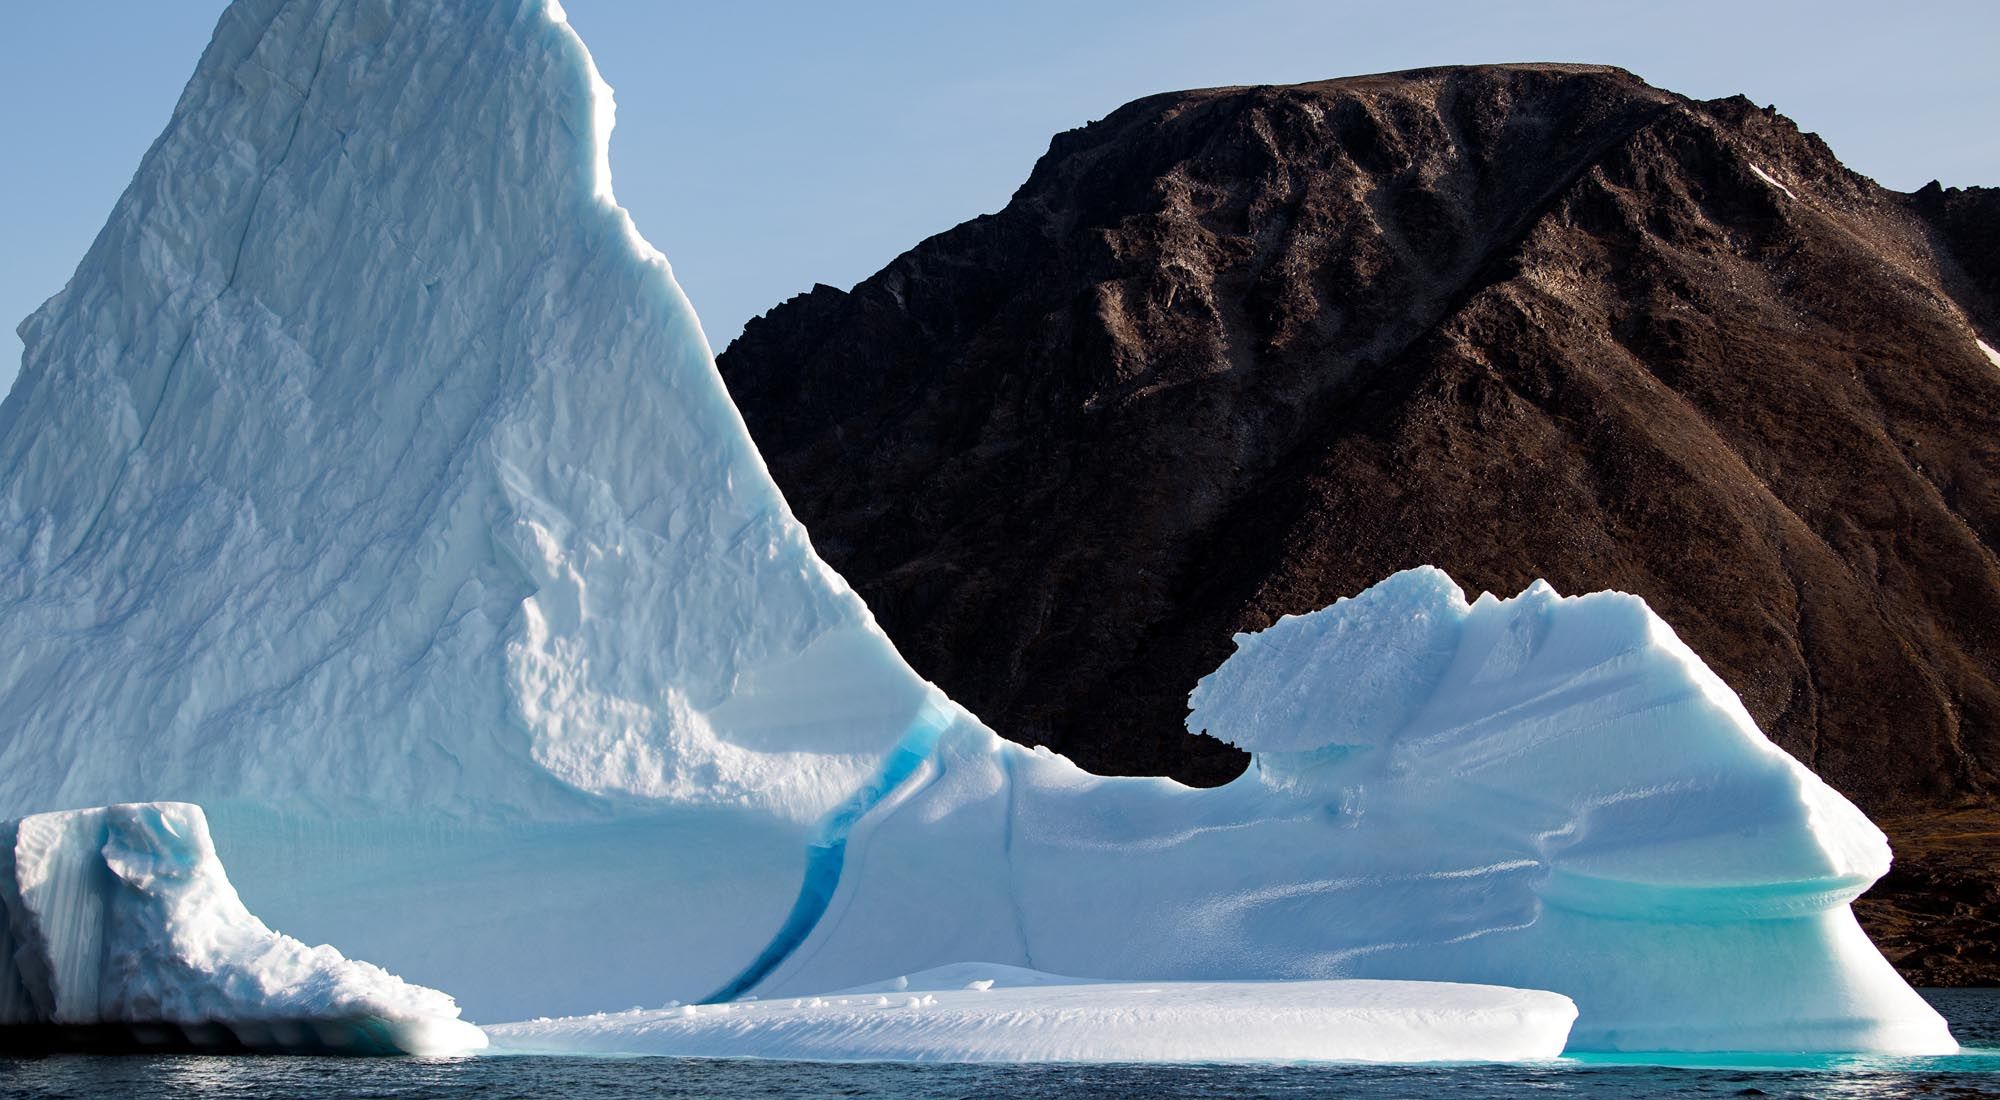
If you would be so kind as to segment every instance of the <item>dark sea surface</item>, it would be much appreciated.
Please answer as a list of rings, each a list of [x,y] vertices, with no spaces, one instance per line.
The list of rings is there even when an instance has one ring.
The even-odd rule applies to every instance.
[[[421,1097],[567,1097],[773,1098],[786,1097],[976,1098],[1103,1097],[1304,1097],[1308,1096],[1492,1098],[1513,1097],[2000,1097],[2000,989],[1923,991],[1949,1019],[1965,1053],[1946,1058],[1704,1057],[1645,1064],[1592,1056],[1525,1065],[1345,1066],[1150,1066],[1126,1065],[1012,1066],[802,1063],[654,1058],[605,1059],[496,1056],[460,1059],[353,1059],[259,1056],[64,1056],[0,1059],[0,1097],[322,1097],[340,1099]]]

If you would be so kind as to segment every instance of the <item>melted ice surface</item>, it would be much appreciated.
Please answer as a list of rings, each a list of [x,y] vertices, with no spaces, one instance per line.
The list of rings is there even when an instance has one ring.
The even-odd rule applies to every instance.
[[[500,1050],[861,1061],[885,1060],[970,1062],[1493,1061],[1552,1058],[1561,1052],[1576,1009],[1566,998],[1545,992],[1445,983],[1346,981],[1173,983],[1088,981],[991,964],[956,964],[862,989],[813,997],[644,1010],[502,1025],[491,1029]]]

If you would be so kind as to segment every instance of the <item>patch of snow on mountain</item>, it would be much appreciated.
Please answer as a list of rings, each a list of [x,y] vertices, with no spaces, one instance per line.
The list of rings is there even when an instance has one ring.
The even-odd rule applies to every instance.
[[[1780,182],[1762,168],[1753,164],[1750,168],[1752,174],[1762,181],[1785,194],[1788,198],[1796,200],[1797,196],[1787,186]]]

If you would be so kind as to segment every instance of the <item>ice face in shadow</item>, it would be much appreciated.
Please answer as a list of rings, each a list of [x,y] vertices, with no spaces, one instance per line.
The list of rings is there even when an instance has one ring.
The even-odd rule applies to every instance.
[[[1735,697],[1638,598],[1610,592],[1566,600],[1540,582],[1509,601],[1486,595],[1470,605],[1444,573],[1422,568],[1394,576],[1358,597],[1238,639],[1239,651],[1195,690],[1190,722],[1254,751],[1251,773],[1216,791],[1091,776],[1050,755],[949,743],[905,794],[864,822],[849,845],[848,874],[818,930],[759,992],[776,995],[842,986],[896,959],[917,967],[966,949],[1055,972],[1194,980],[1242,977],[1434,979],[1556,990],[1578,1003],[1575,1050],[1874,1050],[1918,1053],[1956,1049],[1942,1020],[1896,974],[1857,926],[1847,904],[1888,868],[1884,837],[1851,805],[1763,737]],[[923,908],[922,924],[897,914]]]
[[[573,1013],[736,991],[813,993],[972,958],[1082,975],[1141,979],[1428,978],[1553,988],[1579,1003],[1578,1037],[1602,1045],[1942,1050],[1950,1038],[1860,935],[1844,903],[1881,870],[1880,836],[1768,745],[1657,621],[1616,597],[1465,602],[1439,577],[1407,578],[1250,648],[1202,689],[1200,722],[1259,751],[1256,770],[1217,792],[1084,774],[1057,757],[1007,746],[909,670],[849,588],[816,558],[749,443],[685,297],[610,195],[610,96],[554,3],[241,0],[228,10],[170,122],[67,287],[21,328],[28,351],[0,429],[0,816],[154,798],[202,802],[249,910],[452,994],[479,1020]],[[1429,616],[1424,627],[1349,619],[1376,605]],[[1630,629],[1573,630],[1603,614]]]
[[[380,968],[273,932],[243,906],[216,856],[202,811],[186,804],[154,803],[46,813],[0,823],[0,1043],[78,1043],[115,1046],[305,1052],[445,1054],[484,1048],[486,1040],[445,994],[406,983]]]

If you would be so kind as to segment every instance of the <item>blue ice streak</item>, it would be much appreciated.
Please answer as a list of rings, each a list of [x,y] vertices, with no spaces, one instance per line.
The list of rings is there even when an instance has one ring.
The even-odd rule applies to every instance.
[[[929,696],[871,780],[822,819],[806,852],[806,865],[799,893],[783,925],[755,960],[732,980],[704,999],[704,1003],[725,1003],[745,994],[772,973],[806,940],[824,915],[837,890],[844,865],[847,840],[857,822],[905,782],[933,754],[942,735],[955,719],[957,709],[941,694]]]

